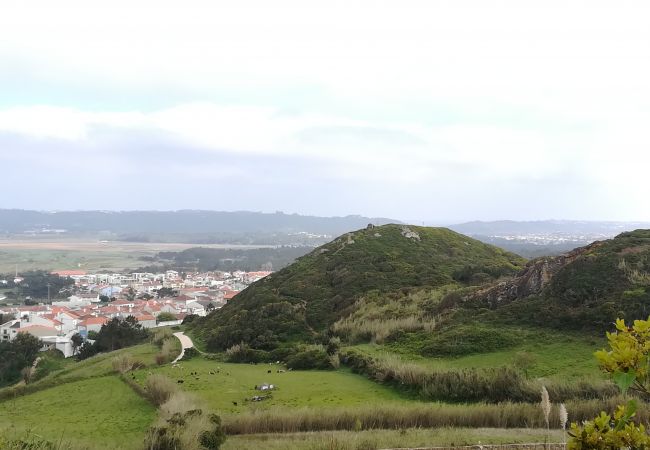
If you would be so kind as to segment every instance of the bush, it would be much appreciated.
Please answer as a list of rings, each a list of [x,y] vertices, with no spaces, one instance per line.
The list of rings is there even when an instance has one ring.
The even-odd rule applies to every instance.
[[[196,356],[201,355],[200,354],[196,348],[193,347],[185,349],[183,356],[180,360],[186,361],[191,359]]]
[[[194,314],[190,314],[186,316],[185,317],[182,322],[183,325],[192,323],[193,322],[199,318],[199,316]]]
[[[173,321],[177,320],[176,316],[175,316],[171,313],[167,312],[163,312],[158,315],[156,319],[157,323],[169,321]]]
[[[226,350],[226,359],[228,362],[239,363],[252,363],[265,362],[269,360],[269,353],[261,350],[252,349],[245,342],[240,344],[235,344]]]
[[[330,357],[324,349],[320,348],[313,348],[302,351],[300,351],[288,357],[286,361],[286,366],[294,370],[307,369],[316,369],[323,370],[332,368],[332,365],[330,361]]]

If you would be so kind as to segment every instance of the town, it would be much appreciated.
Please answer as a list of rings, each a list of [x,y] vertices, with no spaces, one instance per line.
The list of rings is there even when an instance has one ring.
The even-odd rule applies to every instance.
[[[182,273],[172,270],[161,273],[141,273],[121,274],[103,273],[91,274],[80,270],[52,271],[52,275],[73,279],[72,293],[67,299],[59,301],[46,301],[36,304],[6,305],[0,307],[0,315],[3,319],[0,328],[0,341],[12,341],[20,332],[28,333],[42,340],[43,350],[58,349],[68,358],[74,355],[73,335],[78,334],[83,338],[91,340],[110,319],[133,316],[144,329],[181,324],[187,315],[204,316],[216,309],[220,308],[250,284],[269,275],[269,271],[246,272],[242,271],[226,272],[217,271],[209,272]],[[18,285],[24,280],[17,274],[12,282]],[[0,282],[6,284],[7,279]]]

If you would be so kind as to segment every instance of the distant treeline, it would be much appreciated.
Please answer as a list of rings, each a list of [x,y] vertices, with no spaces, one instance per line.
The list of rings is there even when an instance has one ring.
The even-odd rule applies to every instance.
[[[201,271],[210,271],[214,270],[227,271],[240,270],[247,271],[270,270],[278,270],[285,267],[293,262],[298,258],[312,251],[313,247],[302,246],[296,247],[288,246],[273,248],[249,249],[220,249],[196,247],[179,252],[160,252],[155,257],[142,259],[151,261],[152,265],[137,270],[148,271],[160,270],[162,268],[168,269],[190,271],[196,270]]]

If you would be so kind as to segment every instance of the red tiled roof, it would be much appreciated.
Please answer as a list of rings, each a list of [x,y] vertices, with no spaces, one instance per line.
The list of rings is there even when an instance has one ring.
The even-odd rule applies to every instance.
[[[62,270],[58,271],[54,271],[50,274],[58,275],[62,277],[73,276],[80,276],[85,275],[88,273],[86,271],[80,270]]]
[[[152,320],[156,320],[154,316],[147,314],[141,314],[139,315],[135,315],[135,318],[139,321],[145,321]]]
[[[109,321],[108,320],[108,319],[104,317],[93,317],[86,319],[81,322],[80,325],[84,326],[93,325],[102,325]]]

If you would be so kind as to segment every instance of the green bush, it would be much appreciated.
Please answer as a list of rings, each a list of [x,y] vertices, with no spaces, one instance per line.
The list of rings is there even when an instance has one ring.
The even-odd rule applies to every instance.
[[[321,370],[332,369],[329,356],[325,350],[319,349],[310,349],[308,350],[300,351],[288,357],[286,361],[286,366],[294,370],[316,369]]]

